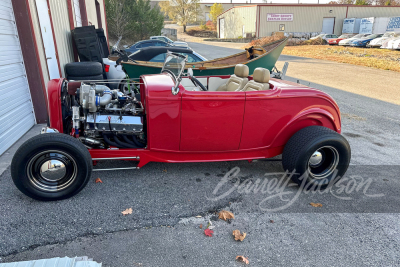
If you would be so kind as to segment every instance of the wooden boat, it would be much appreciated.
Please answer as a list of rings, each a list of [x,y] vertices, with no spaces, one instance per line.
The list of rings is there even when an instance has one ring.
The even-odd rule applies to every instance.
[[[186,64],[186,68],[192,68],[195,76],[226,75],[230,75],[234,73],[234,68],[236,64],[244,64],[248,66],[250,75],[251,75],[256,67],[261,67],[272,70],[282,51],[287,42],[287,38],[283,38],[281,39],[262,46],[252,47],[247,49],[243,52],[226,57],[212,60]],[[126,62],[121,62],[125,71],[131,79],[138,78],[142,75],[147,74],[160,74],[163,64],[164,63],[137,61],[136,63],[130,61]]]

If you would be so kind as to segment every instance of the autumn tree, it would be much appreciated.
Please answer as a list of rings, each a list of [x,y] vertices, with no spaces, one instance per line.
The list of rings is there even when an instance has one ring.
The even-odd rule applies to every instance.
[[[375,5],[388,6],[399,6],[400,4],[400,0],[375,0],[374,3]]]
[[[354,4],[355,2],[355,0],[338,0],[338,4]]]
[[[109,29],[110,38],[115,40],[122,36],[123,43],[131,43],[135,41],[146,39],[153,35],[160,35],[162,27],[163,29],[164,17],[158,7],[151,7],[149,0],[105,0],[105,4],[107,16],[107,22]]]
[[[366,0],[356,0],[355,5],[370,5],[370,3]]]
[[[162,12],[163,12],[183,27],[184,32],[186,32],[186,26],[190,23],[195,22],[200,13],[200,0],[170,0],[168,1],[163,1],[159,3]]]
[[[224,10],[223,5],[219,3],[215,3],[211,6],[210,11],[210,17],[214,24],[215,26],[216,24],[218,15],[220,15]]]

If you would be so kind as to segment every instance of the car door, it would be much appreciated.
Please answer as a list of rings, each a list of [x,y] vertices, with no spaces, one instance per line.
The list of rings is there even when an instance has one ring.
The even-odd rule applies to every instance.
[[[246,92],[246,101],[242,135],[241,140],[240,149],[246,149],[261,148],[269,146],[279,132],[292,117],[282,115],[288,113],[287,111],[291,106],[295,106],[297,101],[294,97],[287,105],[283,105],[283,101],[279,98],[280,90],[272,84],[269,90],[255,91],[250,91]]]
[[[221,151],[238,150],[240,143],[242,129],[245,100],[245,92],[227,92],[205,91],[191,91],[185,90],[182,95],[181,116],[181,132],[180,151]]]

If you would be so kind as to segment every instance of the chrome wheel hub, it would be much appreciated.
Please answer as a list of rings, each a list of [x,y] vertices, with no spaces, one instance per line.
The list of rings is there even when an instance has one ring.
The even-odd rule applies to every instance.
[[[323,158],[322,153],[319,151],[315,151],[311,157],[309,161],[309,164],[312,166],[316,166],[320,164],[322,162]]]
[[[65,176],[66,172],[66,168],[63,162],[58,160],[48,160],[43,163],[40,169],[40,174],[43,178],[44,179],[48,181],[57,181],[61,179]]]
[[[329,146],[324,146],[315,151],[311,156],[308,161],[308,170],[309,174],[312,178],[320,180],[320,179],[324,179],[328,177],[333,174],[337,167],[339,163],[339,153],[335,147]]]
[[[41,190],[47,192],[57,192],[65,189],[73,183],[77,176],[77,165],[72,156],[65,152],[54,150],[48,150],[39,153],[31,158],[27,166],[27,173],[29,180],[32,184],[32,185]]]

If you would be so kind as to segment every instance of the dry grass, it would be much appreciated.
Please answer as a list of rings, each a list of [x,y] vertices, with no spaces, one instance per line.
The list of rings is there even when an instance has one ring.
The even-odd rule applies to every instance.
[[[321,45],[303,45],[299,46],[286,46],[281,54],[327,60],[369,67],[385,70],[400,72],[400,51],[393,50],[379,49],[356,48],[352,47],[331,46]]]
[[[253,46],[263,46],[272,42],[279,40],[283,38],[282,36],[274,35],[275,36],[270,36],[259,39],[254,40],[249,43],[242,48],[247,48]]]

